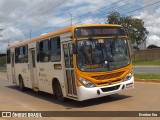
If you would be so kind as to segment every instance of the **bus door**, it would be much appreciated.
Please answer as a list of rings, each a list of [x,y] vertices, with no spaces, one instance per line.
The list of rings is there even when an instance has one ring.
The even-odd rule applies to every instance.
[[[14,53],[11,53],[11,67],[12,79],[13,83],[15,83],[16,85],[17,81],[16,83],[15,72],[15,62]]]
[[[30,77],[32,84],[32,88],[38,88],[37,74],[36,69],[36,65],[35,52],[35,48],[31,48],[30,50],[29,48],[29,63],[30,73]]]
[[[77,96],[77,92],[75,78],[76,78],[75,75],[73,60],[73,52],[72,45],[72,41],[67,41],[69,42],[63,42],[64,59],[65,63],[65,77],[67,86],[68,96],[76,97]]]

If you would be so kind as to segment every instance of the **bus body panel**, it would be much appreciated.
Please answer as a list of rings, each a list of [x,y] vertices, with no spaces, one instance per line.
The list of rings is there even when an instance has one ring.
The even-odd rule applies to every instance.
[[[20,64],[18,63],[16,64],[15,65],[15,73],[17,85],[19,85],[19,77],[21,76],[23,80],[25,87],[32,88],[31,80],[30,76],[30,72],[28,67],[28,63],[24,63]]]
[[[13,69],[15,69],[14,64],[14,48],[10,49],[10,62],[11,63],[7,64],[7,76],[8,80],[11,80],[13,84],[14,82],[15,84],[15,73],[14,75],[15,70]]]
[[[10,81],[12,81],[12,75],[11,64],[7,64],[7,79]]]

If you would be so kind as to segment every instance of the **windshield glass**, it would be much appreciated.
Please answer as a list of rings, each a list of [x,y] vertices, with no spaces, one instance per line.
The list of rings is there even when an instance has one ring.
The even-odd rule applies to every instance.
[[[130,61],[129,53],[128,48],[127,40],[123,38],[108,38],[104,39],[96,39],[82,40],[78,40],[77,43],[77,60],[78,68],[83,71],[108,71],[117,69],[129,65]]]

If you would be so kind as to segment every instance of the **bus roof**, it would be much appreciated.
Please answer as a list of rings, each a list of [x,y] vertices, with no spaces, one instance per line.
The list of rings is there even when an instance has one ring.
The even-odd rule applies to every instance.
[[[44,40],[44,39],[59,35],[65,33],[73,31],[72,30],[72,28],[81,27],[97,26],[117,26],[121,27],[121,25],[113,24],[80,24],[82,25],[77,25],[69,26],[69,27],[54,31],[47,33],[43,35],[38,36],[34,38],[22,41],[18,43],[8,46],[7,49],[21,46],[31,43],[37,41]]]
[[[81,25],[76,25],[73,27],[83,27],[96,26],[116,26],[123,27],[121,25],[115,24],[79,24]]]

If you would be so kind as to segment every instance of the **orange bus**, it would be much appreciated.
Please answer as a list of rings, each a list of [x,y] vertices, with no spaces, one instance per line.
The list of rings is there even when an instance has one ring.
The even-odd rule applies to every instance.
[[[89,99],[101,97],[117,93],[123,90],[126,90],[134,88],[134,78],[132,68],[132,64],[131,60],[130,53],[129,41],[122,26],[113,24],[88,24],[86,25],[78,25],[72,26],[48,33],[28,40],[22,41],[14,45],[8,46],[7,51],[7,75],[9,80],[18,85],[21,90],[23,90],[26,88],[30,88],[36,91],[43,91],[49,93],[54,94],[56,98],[60,101],[62,101],[66,98],[68,98],[76,100],[81,101]]]

